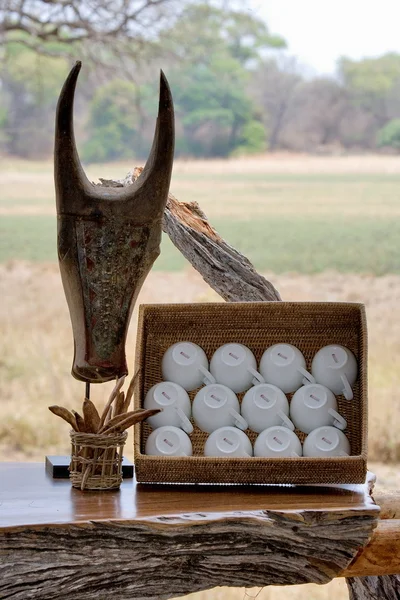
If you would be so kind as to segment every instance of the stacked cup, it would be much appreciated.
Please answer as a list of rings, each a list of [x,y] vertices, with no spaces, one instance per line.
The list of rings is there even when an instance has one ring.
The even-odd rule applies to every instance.
[[[276,344],[268,348],[262,356],[258,371],[256,358],[249,348],[239,343],[224,344],[215,351],[209,364],[204,349],[191,342],[178,342],[166,350],[162,360],[163,381],[155,385],[146,393],[144,408],[161,408],[162,412],[147,420],[153,429],[146,442],[145,453],[166,456],[190,456],[193,451],[189,436],[193,431],[191,417],[198,428],[209,434],[204,447],[204,454],[208,456],[231,457],[259,457],[346,456],[350,454],[350,445],[343,431],[347,425],[346,420],[339,414],[335,393],[342,393],[347,400],[352,398],[352,386],[357,376],[357,361],[349,349],[339,345],[323,347],[314,358],[310,374],[307,370],[305,358],[298,348],[288,343]],[[259,434],[253,447],[248,437],[244,432],[247,428]],[[308,434],[303,447],[294,429]],[[199,388],[191,405],[188,393]],[[246,392],[240,405],[237,393]],[[294,392],[290,405],[286,395]]]

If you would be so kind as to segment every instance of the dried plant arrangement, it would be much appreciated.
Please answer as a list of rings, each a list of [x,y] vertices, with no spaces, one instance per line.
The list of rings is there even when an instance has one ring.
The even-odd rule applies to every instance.
[[[55,405],[49,407],[50,411],[64,420],[72,427],[70,434],[72,445],[70,471],[70,479],[73,486],[82,489],[101,490],[118,488],[122,481],[122,454],[127,435],[128,428],[156,414],[161,410],[147,410],[143,409],[129,410],[133,394],[134,387],[139,373],[139,370],[133,377],[126,393],[122,389],[125,380],[125,376],[118,379],[101,414],[88,396],[83,399],[82,413]]]

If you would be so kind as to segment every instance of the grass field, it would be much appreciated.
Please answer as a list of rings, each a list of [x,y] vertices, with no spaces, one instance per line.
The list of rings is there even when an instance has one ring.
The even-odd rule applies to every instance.
[[[181,200],[197,200],[221,233],[233,245],[238,246],[275,285],[285,300],[320,300],[365,302],[367,309],[369,332],[370,457],[380,485],[400,487],[397,464],[400,460],[400,404],[397,399],[400,382],[400,198],[400,157],[331,158],[281,157],[255,160],[177,163],[171,191]],[[0,401],[2,418],[0,422],[0,460],[42,460],[45,453],[68,453],[68,428],[48,412],[47,406],[56,403],[76,409],[84,393],[84,386],[69,375],[72,358],[72,337],[68,312],[55,259],[55,216],[51,164],[4,161],[0,169],[1,192],[0,201]],[[216,301],[217,297],[169,243],[165,243],[161,256],[145,284],[138,302],[183,302]],[[308,586],[263,589],[257,600],[323,600],[348,598],[345,581],[337,580],[327,586]],[[193,600],[246,600],[257,595],[258,590],[220,588],[193,595]],[[133,165],[119,164],[89,169],[90,177],[122,177]],[[133,365],[136,321],[135,310],[127,344],[128,362]],[[93,386],[93,400],[101,406],[109,393],[110,385]],[[127,455],[132,456],[129,441]]]
[[[310,273],[319,273],[333,268],[340,271],[381,275],[387,273],[400,273],[399,243],[400,235],[400,203],[397,196],[400,185],[400,172],[340,172],[340,164],[337,173],[313,171],[308,172],[269,172],[260,160],[256,171],[253,161],[251,170],[235,169],[233,163],[222,163],[220,172],[206,163],[203,170],[190,168],[190,163],[177,163],[171,189],[180,200],[198,201],[222,236],[247,255],[261,271]],[[55,238],[56,225],[51,164],[31,165],[28,171],[20,164],[18,170],[7,162],[2,176],[2,192],[0,200],[0,262],[12,259],[21,259],[35,261],[56,261]],[[184,259],[165,237],[160,258],[154,268],[160,271],[178,271],[185,267]],[[97,174],[120,177],[129,169],[127,164],[96,167]]]

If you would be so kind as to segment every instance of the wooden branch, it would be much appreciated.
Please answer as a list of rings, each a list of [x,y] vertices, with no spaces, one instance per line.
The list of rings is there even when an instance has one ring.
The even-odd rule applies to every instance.
[[[197,203],[180,202],[170,192],[164,213],[163,231],[167,233],[173,243],[183,255],[202,276],[205,281],[225,300],[234,302],[249,301],[280,301],[281,297],[273,285],[257,272],[251,262],[242,254],[227,243],[209,223],[206,216]],[[116,181],[112,180],[101,180],[102,184],[108,187],[128,186],[137,180],[144,168],[136,167],[124,179]]]
[[[371,541],[364,548],[360,550],[354,561],[350,564],[340,576],[351,577],[363,577],[369,575],[379,576],[400,573],[400,520],[397,519],[393,520],[380,520],[377,528],[374,532]]]
[[[348,587],[350,600],[400,600],[400,567],[399,563],[400,551],[400,492],[388,491],[381,489],[371,492],[375,501],[381,508],[380,517],[381,521],[371,541],[359,554],[343,575],[346,576],[346,582]]]
[[[253,265],[247,258],[224,241],[212,227],[197,203],[188,203],[180,202],[170,193],[164,214],[163,231],[167,233],[174,244],[183,255],[202,276],[207,283],[225,300],[234,302],[247,301],[280,301],[281,297],[275,287],[255,270]]]
[[[149,18],[156,25],[164,20],[164,15],[162,11],[155,11],[156,7],[169,6],[172,17],[172,4],[170,0],[145,0],[133,10],[132,2],[125,2],[114,5],[106,0],[93,0],[90,12],[80,10],[81,4],[80,0],[36,0],[36,6],[32,8],[32,3],[19,2],[9,3],[0,9],[0,19],[3,32],[12,31],[18,31],[29,34],[34,38],[39,38],[44,41],[57,42],[64,44],[72,44],[81,40],[106,41],[112,44],[114,40],[120,39],[138,41],[147,34]],[[54,10],[48,8],[53,6]]]
[[[1,598],[17,600],[35,599],[46,600],[54,598],[87,600],[110,599],[127,600],[142,598],[165,599],[218,586],[249,586],[286,585],[304,583],[327,583],[344,567],[359,546],[364,544],[370,533],[374,520],[372,516],[361,518],[342,513],[331,515],[322,513],[304,514],[299,511],[284,514],[267,511],[253,514],[240,513],[228,518],[205,514],[176,517],[157,517],[143,521],[103,522],[76,523],[63,528],[51,526],[39,529],[26,527],[23,531],[9,531],[6,537],[0,537],[0,552],[2,556],[0,591]]]
[[[387,490],[382,488],[378,488],[377,490],[372,492],[373,498],[377,505],[379,505],[381,510],[380,519],[400,519],[400,491]]]
[[[371,576],[359,578],[350,578],[346,580],[349,592],[349,596],[350,600],[399,600],[400,596],[400,575],[390,575],[392,576],[371,577]]]

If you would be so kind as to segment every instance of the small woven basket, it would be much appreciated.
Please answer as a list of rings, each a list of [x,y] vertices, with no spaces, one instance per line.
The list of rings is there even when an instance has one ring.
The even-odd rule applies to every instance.
[[[83,490],[107,490],[118,489],[122,482],[122,471],[123,449],[128,435],[126,431],[120,433],[103,435],[77,432],[71,430],[70,434],[72,447],[71,451],[70,478],[73,487]]]

